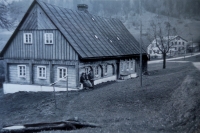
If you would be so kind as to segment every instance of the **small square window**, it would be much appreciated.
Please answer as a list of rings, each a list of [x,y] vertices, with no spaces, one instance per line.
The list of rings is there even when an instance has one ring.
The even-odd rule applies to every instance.
[[[26,65],[19,65],[17,66],[18,68],[18,77],[26,77]]]
[[[32,44],[32,33],[24,33],[24,43],[27,44]]]
[[[44,36],[44,43],[47,44],[53,44],[53,33],[45,33]]]
[[[37,69],[37,77],[40,79],[46,79],[46,66],[38,66]]]
[[[57,76],[59,80],[66,80],[67,72],[67,68],[63,67],[58,67],[57,70]]]

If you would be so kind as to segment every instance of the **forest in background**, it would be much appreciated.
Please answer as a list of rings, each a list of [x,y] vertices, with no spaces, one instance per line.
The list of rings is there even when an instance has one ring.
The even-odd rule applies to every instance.
[[[74,10],[77,10],[77,4],[86,4],[90,7],[88,9],[90,13],[96,15],[108,18],[117,18],[121,20],[127,28],[134,36],[139,41],[139,34],[140,18],[142,19],[143,25],[143,31],[146,36],[148,31],[150,27],[150,21],[158,18],[163,19],[163,22],[167,21],[166,17],[170,17],[171,24],[177,29],[178,34],[182,36],[188,40],[195,40],[196,42],[200,42],[200,14],[199,16],[200,8],[200,0],[141,0],[142,10],[142,17],[140,17],[139,12],[140,8],[139,4],[140,0],[43,0],[43,1],[56,5]],[[10,28],[10,31],[13,31],[21,20],[33,0],[12,0],[13,2],[9,4],[10,10],[9,17],[15,19],[15,24],[13,28]],[[6,40],[9,38],[10,34],[4,34],[4,32],[1,32],[0,37],[0,46],[5,45]],[[146,46],[151,42],[144,36],[144,45]]]

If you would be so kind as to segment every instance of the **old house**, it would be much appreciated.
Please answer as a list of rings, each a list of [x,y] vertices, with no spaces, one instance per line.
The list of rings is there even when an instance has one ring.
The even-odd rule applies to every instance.
[[[183,38],[182,37],[177,35],[178,36],[169,36],[169,47],[170,45],[169,52],[167,54],[168,56],[172,56],[180,54],[185,54],[187,50],[185,49],[187,49],[187,45],[188,41]],[[157,42],[158,46],[156,44],[156,39],[154,39],[151,44],[147,47],[147,51],[148,53],[151,57],[155,57],[155,56],[159,58],[160,57],[161,59],[162,55],[162,54],[158,47],[159,46],[160,46],[159,41],[159,39],[157,39]],[[168,37],[164,37],[163,41],[164,40],[165,42],[165,39],[167,44]]]
[[[66,86],[68,86],[69,90],[77,90],[80,86],[80,77],[81,73],[91,70],[94,72],[95,76],[94,85],[104,82],[123,78],[129,78],[138,76],[139,64],[139,44],[133,36],[128,31],[120,20],[111,18],[110,19],[104,18],[90,14],[87,10],[87,5],[82,4],[78,5],[78,11],[75,11],[46,3],[38,0],[34,0],[23,18],[13,34],[1,52],[1,57],[3,57],[5,62],[5,82],[3,85],[4,93],[11,93],[19,91],[52,91],[50,84],[56,82],[55,87],[56,91],[66,91]],[[142,71],[146,71],[147,67],[147,55],[144,49],[142,49],[144,66]]]

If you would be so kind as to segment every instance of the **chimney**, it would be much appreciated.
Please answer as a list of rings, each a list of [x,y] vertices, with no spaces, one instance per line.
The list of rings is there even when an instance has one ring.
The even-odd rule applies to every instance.
[[[79,11],[82,11],[87,13],[88,12],[87,8],[88,10],[88,5],[84,4],[78,4],[77,7]]]

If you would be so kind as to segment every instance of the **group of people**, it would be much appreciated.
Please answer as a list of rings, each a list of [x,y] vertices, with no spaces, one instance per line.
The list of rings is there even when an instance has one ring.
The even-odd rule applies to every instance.
[[[88,74],[84,73],[81,74],[80,81],[83,85],[83,88],[86,89],[90,88],[94,88],[94,75],[91,69]]]

